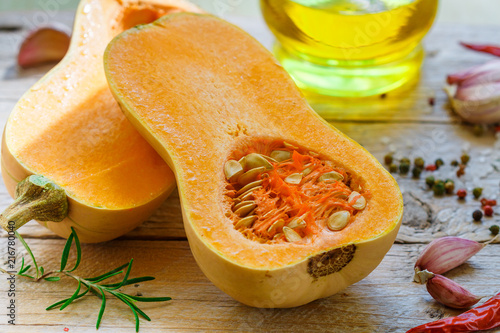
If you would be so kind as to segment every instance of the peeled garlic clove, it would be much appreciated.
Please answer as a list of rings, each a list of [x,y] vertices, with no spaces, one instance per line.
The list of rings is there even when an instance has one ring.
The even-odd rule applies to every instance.
[[[49,26],[41,27],[31,32],[25,39],[22,44],[18,53],[17,62],[20,67],[25,68],[35,67],[44,63],[56,62],[62,59],[65,55],[69,47],[70,41],[71,30],[62,24],[57,23],[53,23]]]
[[[422,251],[415,264],[416,271],[423,270],[427,270],[436,274],[440,274],[448,271],[462,264],[482,249],[485,245],[474,241],[452,236],[447,236],[434,240]]]
[[[452,280],[438,274],[434,274],[434,276],[427,281],[426,286],[428,292],[438,302],[452,308],[458,309],[469,308],[478,302],[483,297],[480,297],[475,295]]]

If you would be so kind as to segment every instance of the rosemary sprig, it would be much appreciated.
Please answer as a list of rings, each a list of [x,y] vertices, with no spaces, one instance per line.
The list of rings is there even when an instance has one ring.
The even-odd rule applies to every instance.
[[[128,279],[132,267],[133,259],[129,262],[103,274],[95,277],[83,278],[72,273],[79,267],[81,260],[81,246],[76,232],[72,226],[72,231],[64,247],[61,259],[60,269],[46,272],[42,266],[38,266],[35,257],[28,245],[21,236],[16,231],[16,235],[30,255],[34,267],[30,265],[25,266],[24,256],[21,261],[21,267],[16,275],[31,279],[37,282],[42,280],[49,281],[58,281],[61,277],[51,275],[59,274],[70,277],[78,282],[77,288],[71,297],[59,301],[47,307],[46,310],[50,310],[56,308],[62,310],[76,300],[81,298],[87,295],[89,291],[98,296],[101,300],[101,306],[97,318],[96,329],[98,329],[102,320],[106,305],[106,294],[112,295],[127,305],[135,316],[136,332],[139,332],[139,315],[148,321],[152,320],[134,303],[139,302],[161,302],[171,300],[171,297],[145,297],[128,295],[117,290],[124,286],[141,282],[154,280],[154,277],[146,276]],[[77,254],[76,261],[72,269],[67,270],[66,268],[73,241],[75,245]],[[125,273],[121,282],[116,283],[100,284],[102,282],[110,278],[124,273],[126,267]],[[32,269],[36,272],[28,274]]]

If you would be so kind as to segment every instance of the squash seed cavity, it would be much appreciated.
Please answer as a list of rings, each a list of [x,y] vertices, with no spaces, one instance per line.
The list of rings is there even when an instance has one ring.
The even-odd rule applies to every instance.
[[[366,196],[368,192],[357,179],[331,161],[323,158],[317,153],[283,141],[260,139],[253,148],[250,144],[246,148],[237,150],[224,165],[224,172],[227,182],[227,198],[231,203],[226,215],[232,222],[235,229],[239,230],[245,237],[263,243],[290,243],[303,244],[305,240],[324,230],[331,233],[340,232],[350,223],[356,223],[356,215],[367,206]],[[344,252],[354,252],[354,246],[330,251],[322,255],[319,265],[330,268],[315,268],[311,275],[323,276],[342,268],[339,262],[344,262],[344,267],[350,259]]]

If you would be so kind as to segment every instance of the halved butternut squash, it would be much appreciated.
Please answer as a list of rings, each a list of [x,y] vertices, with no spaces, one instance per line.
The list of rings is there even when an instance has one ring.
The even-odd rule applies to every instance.
[[[42,175],[65,190],[69,202],[68,216],[60,223],[42,222],[59,236],[67,237],[74,226],[83,242],[98,242],[113,239],[131,230],[148,217],[166,198],[175,186],[175,179],[170,169],[126,119],[109,91],[102,65],[102,56],[108,42],[120,32],[138,24],[149,23],[168,13],[183,11],[201,11],[195,6],[183,0],[123,0],[84,0],[80,4],[77,11],[70,48],[63,60],[22,96],[10,115],[4,132],[2,146],[2,176],[9,192],[13,197],[17,183],[32,174]],[[31,218],[44,219],[28,214],[34,211],[31,202],[37,198],[23,198],[21,208],[17,202],[13,205],[17,215],[10,210],[0,217],[5,228],[10,219],[21,225]],[[51,199],[45,198],[39,205],[46,206]],[[26,214],[19,213],[25,208]]]
[[[215,285],[242,303],[258,307],[293,307],[333,294],[368,275],[380,262],[393,243],[400,225],[403,209],[402,197],[396,182],[371,154],[320,118],[310,107],[290,77],[263,46],[237,27],[212,16],[181,13],[164,17],[151,24],[128,30],[118,36],[109,44],[104,57],[106,73],[112,92],[126,115],[175,172],[181,201],[185,228],[192,252],[202,270]]]

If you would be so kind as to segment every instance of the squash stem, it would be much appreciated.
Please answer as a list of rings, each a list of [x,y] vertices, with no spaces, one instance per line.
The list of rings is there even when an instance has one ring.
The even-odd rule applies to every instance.
[[[68,204],[66,195],[64,190],[49,179],[39,175],[31,175],[17,184],[15,195],[16,199],[0,216],[0,224],[5,231],[15,231],[23,225],[31,220],[59,222],[63,220],[68,214]]]

